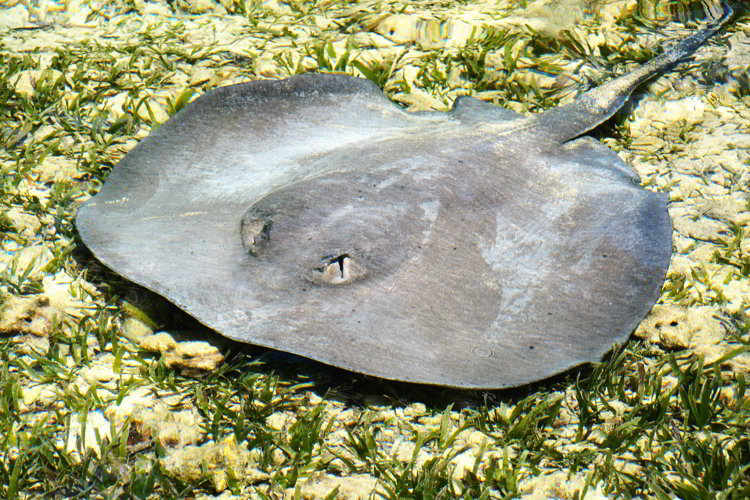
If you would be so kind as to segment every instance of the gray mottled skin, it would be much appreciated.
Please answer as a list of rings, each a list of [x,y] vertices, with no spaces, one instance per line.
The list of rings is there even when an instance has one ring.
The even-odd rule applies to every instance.
[[[600,357],[616,343],[624,342],[656,300],[671,256],[671,227],[664,195],[639,188],[639,179],[613,152],[583,134],[614,114],[637,85],[690,53],[719,29],[728,15],[635,71],[588,92],[574,103],[528,118],[464,97],[447,113],[407,113],[387,100],[371,82],[340,75],[307,74],[282,81],[258,81],[219,89],[202,96],[134,148],[113,171],[100,193],[81,208],[76,221],[83,240],[103,263],[124,276],[166,297],[209,327],[230,338],[295,353],[358,372],[391,379],[468,388],[498,388],[530,383]]]

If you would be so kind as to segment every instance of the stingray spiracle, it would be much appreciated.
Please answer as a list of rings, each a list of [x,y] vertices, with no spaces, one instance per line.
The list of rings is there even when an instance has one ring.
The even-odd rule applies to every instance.
[[[360,262],[347,253],[343,253],[335,256],[326,256],[321,259],[323,265],[318,267],[313,268],[309,275],[310,280],[318,284],[333,285],[342,285],[351,283],[365,276],[364,269]]]

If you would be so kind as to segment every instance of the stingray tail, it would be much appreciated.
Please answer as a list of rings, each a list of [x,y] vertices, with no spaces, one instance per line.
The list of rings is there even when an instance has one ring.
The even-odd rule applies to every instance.
[[[534,120],[534,126],[543,129],[545,133],[560,142],[565,142],[581,135],[594,128],[614,115],[624,104],[634,89],[642,83],[659,74],[689,56],[707,40],[717,33],[734,15],[734,11],[728,3],[723,2],[723,14],[692,35],[681,40],[675,46],[629,73],[608,82],[587,92],[570,104],[549,110],[537,116]]]

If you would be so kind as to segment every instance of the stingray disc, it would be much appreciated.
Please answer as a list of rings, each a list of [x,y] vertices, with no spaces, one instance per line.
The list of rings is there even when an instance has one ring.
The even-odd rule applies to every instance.
[[[201,322],[232,339],[290,352],[343,368],[390,379],[469,388],[500,388],[539,380],[585,362],[598,360],[616,343],[623,343],[656,301],[671,255],[671,228],[664,195],[641,189],[636,175],[611,151],[589,137],[560,141],[562,133],[546,124],[466,97],[450,112],[408,113],[392,103],[369,81],[338,75],[307,75],[280,81],[259,81],[217,89],[197,99],[138,145],[115,168],[100,193],[81,207],[76,222],[84,242],[104,264],[131,280],[166,297]]]

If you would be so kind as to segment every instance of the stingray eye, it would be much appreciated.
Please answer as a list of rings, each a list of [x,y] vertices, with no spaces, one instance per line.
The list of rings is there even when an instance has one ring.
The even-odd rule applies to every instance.
[[[323,265],[312,269],[310,276],[313,281],[320,284],[335,285],[348,284],[364,276],[364,270],[360,263],[348,254],[345,253],[340,255],[323,257],[322,261]]]
[[[250,255],[257,255],[264,243],[268,241],[271,227],[271,223],[270,219],[248,217],[247,214],[241,221],[240,235],[243,245]]]

